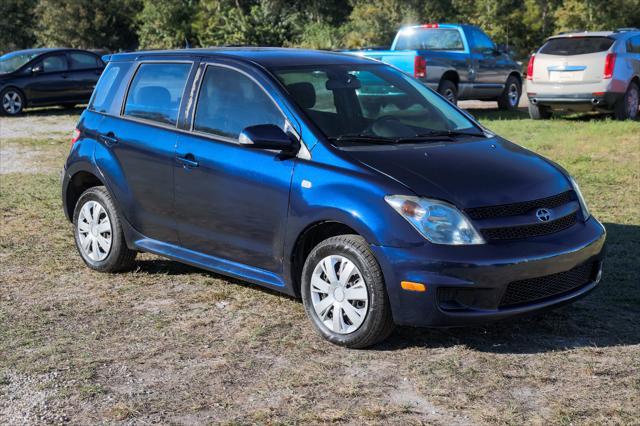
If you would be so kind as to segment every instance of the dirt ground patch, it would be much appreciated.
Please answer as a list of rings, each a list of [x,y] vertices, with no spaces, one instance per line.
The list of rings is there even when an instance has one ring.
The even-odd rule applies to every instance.
[[[640,123],[619,123],[599,118],[586,121],[561,119],[540,123],[525,119],[525,115],[473,110],[488,127],[555,160],[577,176],[595,214],[607,226],[609,250],[601,289],[575,304],[542,315],[479,327],[446,330],[398,329],[387,342],[369,350],[345,350],[325,342],[314,333],[299,301],[241,282],[146,254],[138,256],[136,271],[120,274],[99,274],[86,269],[75,250],[71,229],[61,210],[58,171],[68,151],[69,133],[44,140],[45,131],[8,138],[3,133],[0,158],[32,162],[33,173],[9,168],[0,177],[0,424],[195,423],[362,424],[637,424],[640,417],[640,196]],[[55,116],[73,124],[78,116]],[[15,120],[35,120],[30,115]],[[28,127],[16,121],[14,128]]]

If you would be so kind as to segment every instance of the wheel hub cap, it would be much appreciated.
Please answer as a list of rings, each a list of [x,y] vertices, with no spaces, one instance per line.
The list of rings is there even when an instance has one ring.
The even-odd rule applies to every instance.
[[[21,98],[20,98],[19,94],[13,91],[9,91],[3,96],[2,103],[3,108],[6,112],[10,114],[14,114],[18,112],[21,108],[22,104]]]
[[[108,214],[101,204],[93,200],[85,203],[82,207],[78,216],[76,227],[80,249],[85,256],[94,261],[103,261],[109,254],[112,242],[112,228]]]
[[[368,309],[368,290],[361,273],[354,263],[345,257],[338,255],[332,255],[321,260],[314,269],[311,280],[311,300],[313,308],[318,317],[325,327],[336,333],[343,334],[348,334],[357,330],[365,320]]]

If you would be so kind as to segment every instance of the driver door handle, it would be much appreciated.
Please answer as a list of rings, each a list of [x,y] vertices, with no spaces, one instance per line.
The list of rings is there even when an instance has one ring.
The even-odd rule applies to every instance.
[[[194,168],[199,166],[199,162],[195,160],[195,158],[192,153],[191,155],[190,153],[183,156],[179,156],[177,157],[177,161],[182,164],[184,168]]]

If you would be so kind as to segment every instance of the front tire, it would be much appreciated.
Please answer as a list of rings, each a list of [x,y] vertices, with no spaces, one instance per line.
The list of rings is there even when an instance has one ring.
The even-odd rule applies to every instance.
[[[23,94],[17,89],[10,87],[0,92],[0,110],[3,115],[14,116],[20,114],[23,110],[26,104],[26,100]]]
[[[529,101],[528,109],[530,118],[534,120],[549,119],[552,115],[551,111],[548,107],[536,105]]]
[[[510,111],[517,110],[519,102],[521,96],[522,88],[519,79],[514,76],[510,76],[507,80],[504,91],[498,99],[498,103],[499,109],[504,110]]]
[[[341,235],[324,240],[313,249],[307,258],[302,273],[302,297],[306,312],[317,332],[332,343],[351,348],[364,348],[375,344],[387,338],[393,330],[394,326],[382,272],[366,241],[358,235]]]
[[[80,197],[75,207],[73,218],[75,240],[78,251],[86,265],[91,269],[102,272],[115,272],[132,269],[137,252],[129,249],[126,244],[121,223],[114,203],[107,189],[103,185],[87,189]]]
[[[445,97],[448,101],[457,106],[458,96],[458,90],[456,84],[449,80],[443,80],[439,85],[438,89],[438,93]]]
[[[640,88],[636,82],[631,82],[624,96],[615,104],[614,111],[614,117],[618,120],[637,120],[639,116]]]

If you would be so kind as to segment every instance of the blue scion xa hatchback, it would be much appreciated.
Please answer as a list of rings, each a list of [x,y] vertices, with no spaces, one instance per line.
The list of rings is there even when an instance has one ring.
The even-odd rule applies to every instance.
[[[77,127],[62,178],[63,209],[74,226],[75,243],[83,260],[92,269],[111,273],[132,267],[137,252],[149,252],[300,297],[313,326],[327,341],[354,348],[366,347],[387,338],[395,324],[418,326],[462,326],[520,315],[572,302],[591,291],[600,282],[606,230],[589,212],[576,182],[557,164],[489,132],[474,119],[413,78],[392,67],[372,60],[337,53],[269,48],[224,48],[218,49],[113,54]]]

